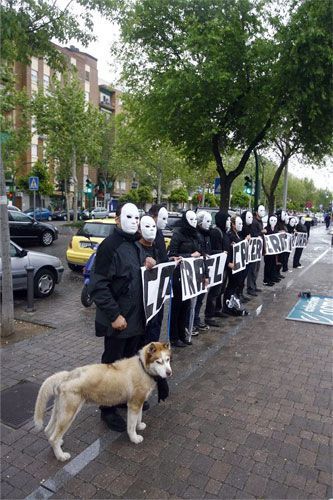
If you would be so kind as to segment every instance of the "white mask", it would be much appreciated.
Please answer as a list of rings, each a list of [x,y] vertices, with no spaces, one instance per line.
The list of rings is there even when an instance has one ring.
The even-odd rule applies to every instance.
[[[286,214],[287,215],[285,211],[283,209],[281,212],[281,220],[284,222],[286,218]]]
[[[139,223],[139,212],[137,206],[132,203],[127,203],[121,208],[120,221],[121,229],[126,233],[130,234],[134,234],[138,231]]]
[[[236,227],[236,231],[242,231],[243,227],[243,222],[241,218],[240,217],[236,217],[235,226]]]
[[[168,212],[166,208],[165,207],[161,207],[158,213],[157,222],[157,228],[161,230],[164,230],[167,224],[168,220]]]
[[[197,220],[195,212],[194,212],[191,210],[190,210],[186,212],[186,219],[187,221],[191,227],[196,228],[197,224]]]
[[[300,219],[301,224],[304,225],[305,223],[305,217],[302,216]]]
[[[251,225],[253,221],[253,216],[251,212],[246,212],[245,221],[247,225]]]
[[[291,217],[289,221],[289,223],[291,227],[295,227],[297,223],[297,219],[295,217]]]
[[[258,211],[257,212],[260,218],[262,218],[266,215],[266,211],[264,206],[263,205],[259,205],[258,207]]]
[[[285,215],[285,219],[284,220],[285,224],[288,224],[290,219],[288,215]]]
[[[201,212],[202,215],[203,213],[203,218],[200,217],[201,221],[200,224],[203,230],[208,231],[210,227],[212,222],[212,218],[211,215],[207,212]]]
[[[231,227],[231,219],[232,218],[228,217],[225,224],[226,230],[227,231],[229,231]]]
[[[156,224],[153,218],[149,216],[144,216],[141,218],[140,225],[140,230],[143,238],[147,241],[151,242],[155,240],[157,230],[156,225]]]
[[[271,216],[269,219],[269,223],[272,229],[273,231],[277,223],[277,217],[275,216]]]

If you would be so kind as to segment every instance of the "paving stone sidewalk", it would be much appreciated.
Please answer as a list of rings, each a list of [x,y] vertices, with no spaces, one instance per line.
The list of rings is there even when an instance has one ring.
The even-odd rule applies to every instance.
[[[330,277],[327,270],[332,257],[329,253],[304,274],[294,275],[276,290],[266,290],[262,297],[250,302],[251,317],[221,320],[221,328],[213,329],[193,340],[194,346],[174,352],[174,374],[170,397],[166,403],[155,404],[145,415],[146,428],[143,443],[137,446],[129,443],[127,436],[110,433],[104,426],[95,407],[84,407],[65,438],[64,449],[70,451],[74,460],[65,465],[56,461],[43,434],[35,432],[32,421],[17,430],[1,425],[2,481],[1,498],[93,498],[331,498],[332,470],[331,463],[332,411],[332,327],[284,320],[297,298],[297,292],[310,284],[314,291],[330,294]],[[100,360],[102,341],[93,337],[93,315],[89,311],[81,323],[64,326],[47,334],[2,349],[2,385],[7,388],[22,379],[41,381],[53,372]],[[99,449],[84,467],[79,459],[87,455],[87,450],[94,450]],[[254,313],[261,302],[264,308],[257,318]]]

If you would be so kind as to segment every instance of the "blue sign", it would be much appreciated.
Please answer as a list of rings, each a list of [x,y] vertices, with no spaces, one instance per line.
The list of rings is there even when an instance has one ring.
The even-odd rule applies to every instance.
[[[31,176],[30,178],[29,176],[29,190],[37,191],[39,188],[39,177],[35,176]]]
[[[220,195],[221,193],[221,182],[220,177],[216,177],[218,178],[215,178],[214,185],[214,194],[216,195]]]
[[[300,298],[287,317],[287,319],[292,320],[321,324],[326,325],[333,325],[333,297],[325,296],[314,295],[309,298]]]

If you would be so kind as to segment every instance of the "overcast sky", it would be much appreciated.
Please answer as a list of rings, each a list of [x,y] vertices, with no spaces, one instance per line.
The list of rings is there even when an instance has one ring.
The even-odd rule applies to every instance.
[[[73,45],[95,57],[98,59],[98,65],[99,79],[105,82],[115,84],[120,74],[120,66],[112,56],[110,48],[113,42],[117,40],[119,36],[119,30],[117,26],[104,19],[101,15],[94,15],[95,23],[94,32],[98,39],[85,48],[74,40]],[[299,178],[308,178],[312,179],[318,188],[326,189],[333,194],[333,162],[331,161],[328,167],[320,169],[316,167],[312,168],[303,166],[296,159],[290,163],[289,171]]]

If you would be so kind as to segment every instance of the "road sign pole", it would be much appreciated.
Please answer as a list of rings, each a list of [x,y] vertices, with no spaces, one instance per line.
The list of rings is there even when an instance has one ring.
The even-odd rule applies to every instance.
[[[33,194],[33,208],[34,220],[35,218],[36,202],[36,192],[34,189]]]
[[[287,162],[284,171],[284,177],[283,196],[283,205],[282,209],[286,211],[287,207],[287,202],[288,184],[288,160]]]

